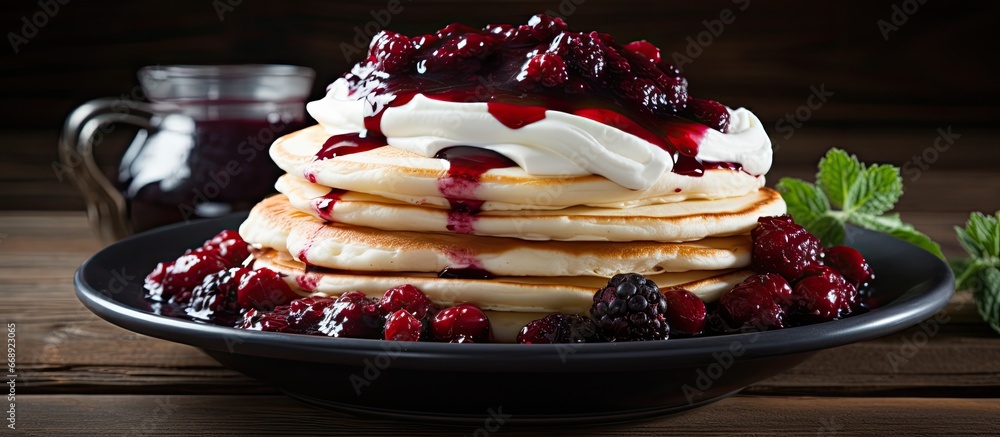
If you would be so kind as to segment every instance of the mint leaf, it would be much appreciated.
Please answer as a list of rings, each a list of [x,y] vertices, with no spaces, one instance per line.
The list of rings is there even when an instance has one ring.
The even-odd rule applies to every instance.
[[[848,200],[848,193],[864,170],[863,165],[854,157],[839,149],[833,148],[819,162],[819,170],[816,176],[818,186],[824,191],[831,204],[837,208],[846,209],[853,207],[853,202]]]
[[[822,190],[810,183],[794,178],[782,178],[779,182],[776,187],[786,201],[787,210],[799,223],[814,221],[826,213],[830,210],[830,204]]]
[[[955,228],[959,242],[972,257],[951,262],[952,268],[956,276],[956,286],[960,289],[972,289],[978,311],[994,330],[1000,333],[1000,210],[995,215],[990,216],[977,212],[971,214],[964,229],[960,227]]]
[[[948,259],[949,265],[953,272],[956,279],[956,289],[964,289],[969,288],[968,282],[969,282],[971,276],[978,273],[978,265],[975,264],[971,258]]]
[[[995,216],[988,216],[978,212],[971,214],[966,226],[965,232],[963,232],[968,240],[967,243],[975,246],[982,255],[971,254],[975,257],[980,257],[987,256],[996,258],[1000,256],[1000,212]],[[959,234],[961,243],[962,234]]]
[[[858,179],[864,181],[864,189],[854,200],[856,211],[860,213],[876,215],[882,214],[890,210],[902,195],[903,187],[899,168],[888,165],[874,165],[864,170],[864,177]]]
[[[913,226],[903,222],[900,218],[898,214],[889,214],[880,216],[876,216],[864,214],[852,214],[849,219],[850,222],[862,227],[879,232],[888,234],[914,244],[944,260],[944,256],[941,251],[940,246],[924,234],[916,230]]]
[[[827,247],[835,246],[844,244],[846,233],[844,223],[832,216],[828,215],[824,215],[807,226],[803,225],[812,233]]]
[[[980,258],[986,255],[984,249],[977,240],[973,237],[963,228],[956,226],[955,229],[959,243],[973,258]]]
[[[871,230],[888,234],[906,240],[944,259],[940,247],[927,236],[901,220],[897,214],[888,214],[903,193],[903,186],[899,168],[889,165],[877,165],[867,166],[855,157],[842,150],[833,148],[819,161],[816,185],[798,179],[784,178],[776,185],[785,200],[789,212],[797,222],[819,238],[826,247],[842,244],[847,236],[845,224],[849,223]],[[993,222],[976,226],[976,235],[980,235],[979,228],[1000,229]],[[1000,235],[992,241],[1000,253]],[[979,241],[975,235],[966,238],[970,241]],[[839,211],[831,208],[838,207]]]
[[[788,213],[792,215],[796,222],[804,227],[828,246],[842,244],[845,236],[844,223],[830,213],[830,203],[822,190],[815,185],[795,178],[782,178],[776,187],[785,199]]]
[[[973,294],[977,305],[977,309],[981,316],[996,332],[1000,333],[1000,270],[996,266],[984,268],[980,274],[981,286],[973,290]]]

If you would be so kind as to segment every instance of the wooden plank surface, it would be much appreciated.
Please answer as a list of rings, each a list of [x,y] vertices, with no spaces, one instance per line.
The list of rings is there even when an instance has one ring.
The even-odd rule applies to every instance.
[[[102,430],[129,435],[338,435],[361,436],[387,435],[400,436],[541,435],[569,436],[698,435],[813,435],[821,436],[888,435],[877,430],[891,430],[891,435],[997,435],[1000,399],[921,398],[781,397],[735,396],[696,410],[647,422],[585,427],[522,428],[507,424],[445,427],[429,424],[363,419],[314,408],[284,396],[215,396],[193,395],[107,396],[95,395],[32,395],[19,397],[18,428],[32,434],[55,435],[78,435],[83,430]],[[948,420],[927,420],[930,416]]]

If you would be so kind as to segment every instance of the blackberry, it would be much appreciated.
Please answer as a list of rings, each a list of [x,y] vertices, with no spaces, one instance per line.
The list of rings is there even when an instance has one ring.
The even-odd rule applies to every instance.
[[[236,327],[241,329],[274,332],[294,332],[288,328],[288,323],[289,305],[275,307],[272,311],[252,309],[247,310],[242,319],[236,323]]]
[[[242,315],[243,309],[238,300],[238,288],[243,276],[247,274],[248,270],[243,268],[230,268],[207,275],[200,285],[196,286],[191,293],[189,306],[185,308],[186,314],[193,319],[201,320],[223,325],[233,326]]]
[[[585,316],[561,314],[551,314],[543,318],[530,322],[522,328],[517,337],[517,343],[524,344],[580,343],[600,342],[604,341],[597,327],[591,319]]]
[[[608,341],[665,340],[669,335],[669,327],[665,317],[667,303],[661,294],[657,285],[640,274],[630,273],[615,275],[604,288],[595,293],[594,302],[590,310],[592,318]]]

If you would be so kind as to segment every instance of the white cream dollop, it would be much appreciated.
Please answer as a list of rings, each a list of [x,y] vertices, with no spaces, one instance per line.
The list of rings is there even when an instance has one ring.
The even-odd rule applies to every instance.
[[[582,117],[558,111],[546,111],[544,119],[516,129],[507,127],[488,112],[487,103],[475,102],[452,102],[432,99],[419,94],[404,105],[385,108],[380,127],[390,145],[428,157],[447,147],[462,145],[481,147],[501,153],[519,165],[528,174],[543,176],[599,175],[630,189],[639,190],[652,186],[663,173],[672,170],[673,159],[668,152],[643,139],[610,126]],[[699,144],[697,157],[704,161],[740,163],[749,174],[763,175],[770,169],[772,158],[771,143],[757,117],[747,109],[730,110],[731,120],[726,134],[709,128]],[[332,135],[364,130],[364,101],[349,97],[347,81],[339,79],[331,85],[325,98],[307,104],[308,112]]]

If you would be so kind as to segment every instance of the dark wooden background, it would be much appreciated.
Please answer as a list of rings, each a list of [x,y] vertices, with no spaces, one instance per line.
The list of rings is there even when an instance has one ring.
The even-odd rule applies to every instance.
[[[522,22],[535,12],[551,10],[563,14],[574,29],[602,29],[622,41],[645,38],[661,46],[665,53],[684,52],[690,38],[705,30],[703,20],[716,20],[723,9],[733,9],[736,18],[685,69],[694,94],[753,109],[769,128],[778,149],[772,183],[785,174],[806,175],[821,153],[834,145],[845,148],[866,160],[902,164],[926,152],[935,157],[933,168],[994,174],[1000,151],[993,140],[1000,114],[996,107],[1000,92],[995,66],[996,26],[1000,3],[988,1],[926,1],[885,39],[877,21],[892,22],[893,6],[918,5],[918,0],[850,0],[834,2],[806,2],[794,0],[720,0],[679,2],[630,0],[492,1],[398,0],[401,11],[392,15],[387,28],[405,33],[426,33],[456,19],[477,26],[492,22]],[[161,1],[124,1],[67,2],[16,54],[10,45],[0,48],[0,88],[0,209],[82,209],[82,200],[69,181],[59,181],[52,167],[60,125],[72,108],[91,98],[128,94],[137,83],[134,71],[144,65],[183,63],[289,63],[313,67],[319,73],[312,95],[320,97],[324,86],[359,58],[346,59],[340,45],[353,43],[356,34],[391,4],[387,1],[242,1],[219,17],[215,6],[236,0]],[[822,86],[835,94],[787,139],[787,131],[775,132],[775,123],[807,102],[811,86]],[[42,10],[36,0],[9,0],[0,14],[0,31],[21,33],[23,21]],[[929,172],[909,177],[907,188],[936,196],[955,192],[956,187]],[[1000,181],[985,177],[982,195],[970,196],[967,210],[995,208],[999,203]],[[962,136],[955,146],[941,153],[928,152],[940,128],[950,127]],[[128,138],[104,142],[100,155],[105,162],[113,162]],[[918,208],[904,198],[901,210]]]

